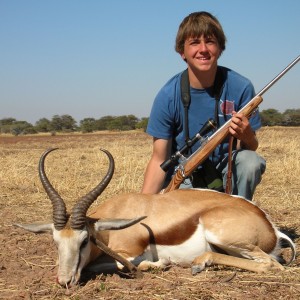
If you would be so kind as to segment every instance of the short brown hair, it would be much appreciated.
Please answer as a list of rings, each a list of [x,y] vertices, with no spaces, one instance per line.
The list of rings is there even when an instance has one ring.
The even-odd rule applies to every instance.
[[[203,35],[206,37],[210,37],[212,36],[216,38],[220,48],[223,52],[225,49],[226,37],[223,30],[221,25],[216,17],[207,12],[201,11],[203,12],[196,12],[192,13],[185,18],[180,25],[177,34],[176,39],[175,50],[180,54],[182,54],[184,50],[184,44],[186,40],[191,37],[196,38],[200,37]]]

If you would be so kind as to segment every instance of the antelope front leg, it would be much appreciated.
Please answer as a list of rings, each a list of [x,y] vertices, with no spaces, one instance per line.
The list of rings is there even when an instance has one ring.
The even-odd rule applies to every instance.
[[[204,270],[206,266],[215,265],[219,264],[222,265],[234,267],[254,272],[261,273],[272,271],[284,270],[284,267],[280,265],[277,261],[275,261],[269,257],[270,259],[259,262],[252,260],[241,258],[231,256],[212,252],[207,252],[202,255],[194,259],[192,266],[192,274],[195,275],[200,272]]]

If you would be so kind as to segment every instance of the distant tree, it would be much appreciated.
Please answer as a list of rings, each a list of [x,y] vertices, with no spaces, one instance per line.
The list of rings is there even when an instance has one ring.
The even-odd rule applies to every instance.
[[[1,133],[11,133],[14,135],[27,134],[36,133],[37,132],[33,126],[33,125],[25,121],[17,121],[16,119],[12,118],[6,118],[1,120],[0,121],[0,129]]]
[[[96,120],[93,118],[86,118],[80,121],[80,130],[85,133],[92,132],[96,130],[97,130],[96,124]]]
[[[62,115],[61,117],[62,123],[62,127],[63,131],[76,131],[77,129],[76,121],[72,116],[68,115]]]
[[[282,125],[283,120],[283,116],[278,110],[274,109],[266,109],[268,110],[263,110],[260,114],[263,126],[271,126]]]
[[[101,131],[104,130],[108,130],[109,126],[109,124],[113,121],[115,117],[111,116],[105,116],[97,120],[96,121],[96,126],[97,130]]]
[[[5,118],[0,120],[0,127],[1,133],[11,133],[11,127],[16,121],[16,119],[12,118]]]
[[[0,132],[3,134],[10,133],[11,132],[10,127],[9,125],[2,125],[4,126],[0,126]]]
[[[12,124],[10,129],[12,134],[17,136],[18,135],[30,134],[37,133],[36,129],[33,126],[33,125],[25,121],[17,121]]]
[[[132,115],[121,115],[123,116],[114,117],[109,123],[107,127],[107,129],[112,130],[120,130],[124,131],[129,130],[134,130],[138,121],[138,119],[136,116]]]
[[[54,132],[58,131],[58,132],[62,131],[63,126],[62,125],[62,121],[60,116],[58,115],[54,115],[51,120],[50,123],[50,127],[51,131],[56,131]]]
[[[138,123],[137,121],[136,128],[137,129],[143,129],[145,132],[148,124],[149,118],[144,117],[140,119]]]
[[[136,124],[137,124],[139,120],[136,116],[132,115],[127,115],[126,117],[127,121],[127,125],[131,127],[131,129],[135,129],[136,128]]]
[[[300,126],[300,109],[287,109],[283,114],[283,125],[288,126]]]
[[[5,119],[1,119],[0,122],[0,126],[11,125],[15,123],[16,121],[16,119],[14,118],[3,118]]]
[[[107,125],[107,129],[110,130],[122,130],[122,121],[121,117],[114,117]]]
[[[75,131],[77,129],[76,122],[72,116],[68,115],[64,115],[58,116],[60,115],[54,115],[50,123],[50,127],[51,131],[58,132],[64,131],[65,132]]]
[[[38,120],[35,124],[35,129],[39,132],[50,132],[51,130],[51,124],[50,120],[49,120],[46,118],[42,118]]]

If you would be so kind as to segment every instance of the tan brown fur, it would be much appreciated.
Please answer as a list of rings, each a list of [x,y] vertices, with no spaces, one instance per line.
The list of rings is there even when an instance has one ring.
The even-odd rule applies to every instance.
[[[74,234],[74,230],[70,228],[66,228],[62,229],[60,234],[62,238],[71,238]]]
[[[276,236],[272,225],[268,220],[265,214],[256,206],[241,198],[229,196],[225,194],[210,191],[184,190],[178,190],[165,194],[153,195],[133,194],[117,196],[105,202],[92,212],[89,216],[96,219],[115,218],[134,218],[138,216],[146,215],[148,217],[142,222],[150,228],[156,243],[164,245],[172,245],[179,244],[188,239],[194,232],[198,224],[201,223],[210,231],[216,235],[223,241],[230,244],[237,244],[244,240],[245,236],[255,245],[259,246],[262,250],[268,253],[272,251],[276,245]],[[122,230],[122,234],[112,231],[109,234],[109,246],[120,251],[126,250],[135,254],[140,254],[141,250],[149,243],[150,230],[140,224],[135,226]],[[139,235],[139,244],[130,245],[130,240]],[[254,223],[254,228],[250,225]],[[226,233],[223,231],[226,227]]]

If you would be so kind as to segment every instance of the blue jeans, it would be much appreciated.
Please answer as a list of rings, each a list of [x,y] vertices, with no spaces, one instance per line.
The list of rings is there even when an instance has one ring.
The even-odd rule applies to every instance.
[[[266,161],[254,151],[246,150],[239,150],[233,152],[232,159],[232,194],[241,196],[249,200],[252,200],[256,187],[261,181],[262,175],[265,171],[266,167]],[[222,173],[224,190],[225,190],[227,177],[228,165],[228,158],[225,158],[222,162],[218,164],[216,168]],[[187,178],[180,186],[181,189],[192,188],[192,182]]]

